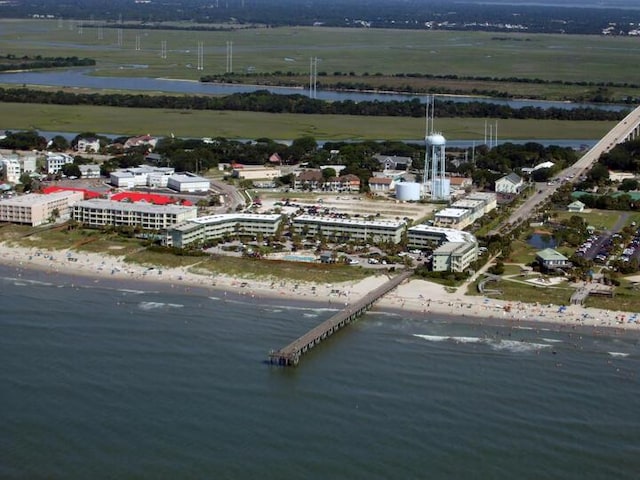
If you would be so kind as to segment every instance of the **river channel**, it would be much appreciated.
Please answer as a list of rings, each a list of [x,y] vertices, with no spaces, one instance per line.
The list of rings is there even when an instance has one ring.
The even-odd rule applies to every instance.
[[[194,94],[227,95],[238,93],[248,93],[260,90],[265,90],[282,95],[297,94],[307,95],[309,91],[301,88],[210,83],[173,79],[136,77],[104,77],[93,75],[97,69],[68,69],[68,70],[4,73],[0,74],[0,84],[31,85],[120,90],[147,91]],[[573,109],[583,107],[588,107],[616,111],[630,109],[626,105],[579,103],[527,100],[500,99],[483,97],[436,95],[435,98],[442,101],[469,102],[476,101],[508,106],[514,108],[528,107]],[[426,95],[390,93],[318,90],[315,98],[328,101],[376,101],[380,102],[418,100],[424,104],[430,96]]]

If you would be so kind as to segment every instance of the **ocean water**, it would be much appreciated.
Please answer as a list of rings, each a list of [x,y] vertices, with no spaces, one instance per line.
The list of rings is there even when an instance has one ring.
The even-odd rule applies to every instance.
[[[637,338],[463,324],[461,319],[407,315],[375,310],[307,355],[295,370],[266,364],[268,350],[282,346],[331,314],[329,306],[293,304],[286,298],[271,300],[184,289],[98,282],[0,269],[0,479],[238,479],[329,478],[362,479],[419,478],[494,479],[634,479],[640,474],[640,346]]]

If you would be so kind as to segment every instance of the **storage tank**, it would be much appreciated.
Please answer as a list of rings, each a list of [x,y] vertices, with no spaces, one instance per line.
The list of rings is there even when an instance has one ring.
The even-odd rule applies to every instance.
[[[405,201],[420,201],[421,186],[419,183],[411,182],[402,182],[395,185],[396,197],[398,200]]]
[[[448,178],[443,179],[437,178],[433,182],[433,190],[432,194],[438,199],[445,199],[450,197],[450,179]]]

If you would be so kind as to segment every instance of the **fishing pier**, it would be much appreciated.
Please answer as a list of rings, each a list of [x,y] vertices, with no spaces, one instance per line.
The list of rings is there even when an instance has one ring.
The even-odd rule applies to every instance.
[[[343,309],[286,346],[276,351],[272,350],[269,354],[270,364],[284,366],[297,366],[301,356],[337,331],[351,323],[371,308],[375,302],[399,285],[413,274],[413,270],[407,270],[389,280],[379,287],[372,291],[356,302],[347,306]]]

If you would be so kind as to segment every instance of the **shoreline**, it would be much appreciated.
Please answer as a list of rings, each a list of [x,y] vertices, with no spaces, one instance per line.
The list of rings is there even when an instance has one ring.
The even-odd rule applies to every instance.
[[[52,251],[36,248],[10,246],[2,242],[4,254],[0,260],[0,264],[15,272],[18,279],[36,277],[36,281],[56,282],[61,280],[74,284],[109,288],[139,290],[141,286],[158,289],[162,291],[210,295],[222,295],[230,300],[255,301],[270,304],[284,300],[287,305],[337,309],[343,308],[385,282],[386,275],[373,275],[362,280],[335,284],[298,282],[291,280],[248,279],[231,277],[226,275],[203,275],[189,271],[189,267],[165,268],[125,263],[121,257],[95,253],[64,250]],[[374,309],[413,318],[430,320],[435,316],[447,317],[451,322],[465,319],[465,323],[516,328],[548,328],[552,330],[616,336],[633,332],[640,335],[640,314],[633,312],[618,312],[574,305],[532,304],[448,292],[442,285],[418,279],[413,279],[402,284],[377,302]]]

